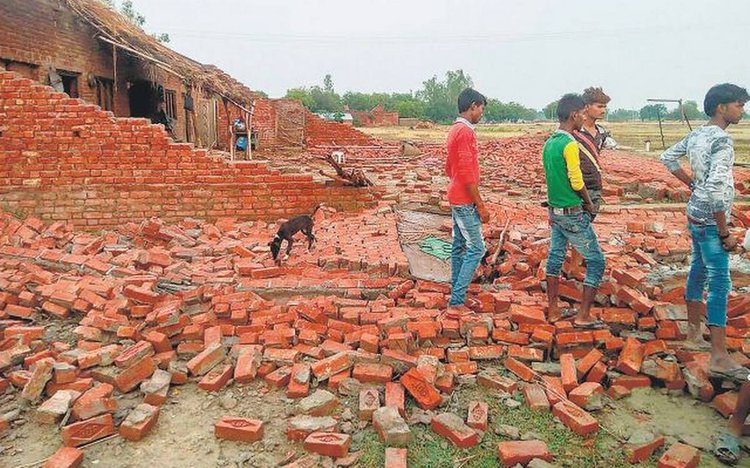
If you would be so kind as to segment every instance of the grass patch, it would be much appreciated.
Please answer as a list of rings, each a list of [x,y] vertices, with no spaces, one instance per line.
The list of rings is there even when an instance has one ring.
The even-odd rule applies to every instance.
[[[524,405],[513,409],[509,408],[492,392],[478,386],[458,389],[447,409],[465,418],[468,401],[479,400],[488,402],[490,413],[490,427],[478,445],[466,450],[458,449],[445,439],[433,432],[428,425],[411,425],[413,440],[408,449],[408,466],[420,468],[448,468],[460,466],[467,468],[486,468],[499,466],[497,443],[507,439],[494,433],[494,428],[501,423],[518,427],[522,434],[532,431],[538,434],[548,445],[555,458],[555,464],[563,466],[586,467],[606,467],[611,468],[632,466],[627,463],[624,453],[617,441],[602,431],[593,439],[581,438],[560,424],[550,413],[536,412],[529,409]],[[368,428],[357,449],[364,451],[360,463],[363,467],[383,467],[385,448],[372,428]],[[519,392],[513,396],[519,402],[524,400]],[[414,409],[410,401],[407,406],[407,415]]]

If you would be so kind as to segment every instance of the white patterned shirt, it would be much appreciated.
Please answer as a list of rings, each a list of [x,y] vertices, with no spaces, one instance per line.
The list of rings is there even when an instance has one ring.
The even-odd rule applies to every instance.
[[[724,211],[728,221],[730,217],[735,194],[733,172],[733,166],[735,157],[732,138],[727,132],[715,125],[706,125],[695,129],[682,140],[665,151],[661,156],[661,160],[670,171],[674,172],[680,168],[679,159],[686,154],[692,170],[695,187],[687,206],[687,215],[695,222],[705,225],[715,225],[714,213]]]

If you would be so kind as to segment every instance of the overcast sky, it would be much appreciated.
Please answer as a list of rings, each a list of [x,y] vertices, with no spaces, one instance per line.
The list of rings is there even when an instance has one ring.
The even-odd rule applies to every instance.
[[[283,96],[288,88],[320,84],[325,74],[332,74],[336,90],[406,92],[420,89],[424,80],[434,75],[442,76],[446,70],[461,68],[473,78],[476,88],[490,97],[540,108],[567,91],[579,91],[590,85],[602,85],[613,98],[610,108],[641,108],[647,98],[680,98],[701,101],[706,90],[715,83],[728,81],[750,86],[750,57],[748,53],[750,0],[458,0],[268,0],[134,0],[135,7],[147,18],[146,31],[170,33],[170,47],[201,62],[215,64],[249,86],[275,97]]]

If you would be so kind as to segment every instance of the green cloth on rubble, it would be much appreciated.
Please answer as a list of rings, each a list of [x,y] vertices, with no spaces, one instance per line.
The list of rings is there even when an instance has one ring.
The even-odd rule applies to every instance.
[[[451,256],[451,243],[433,236],[429,236],[420,243],[420,250],[425,253],[433,256],[443,261],[448,260]]]

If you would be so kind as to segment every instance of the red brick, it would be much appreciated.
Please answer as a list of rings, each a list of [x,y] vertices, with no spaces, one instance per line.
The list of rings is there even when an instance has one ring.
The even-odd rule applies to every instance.
[[[370,421],[374,412],[380,407],[380,398],[377,389],[371,388],[360,391],[359,396],[359,419],[363,421]]]
[[[64,445],[68,447],[75,447],[86,444],[110,435],[115,432],[113,419],[111,414],[105,414],[100,416],[68,425],[62,428],[61,433]]]
[[[349,352],[341,352],[324,359],[316,362],[311,365],[311,369],[314,376],[320,381],[325,380],[336,374],[351,368],[354,364],[352,356]]]
[[[61,447],[46,461],[42,468],[78,468],[82,463],[84,458],[84,454],[83,450],[73,447]]]
[[[309,364],[303,363],[295,363],[292,367],[289,382],[286,393],[288,398],[301,398],[307,396],[310,390],[310,381],[311,373]]]
[[[411,369],[401,376],[400,382],[409,393],[415,400],[420,408],[427,410],[435,409],[439,405],[441,401],[440,395],[437,389],[425,379],[423,375],[416,369]]]
[[[607,371],[607,366],[603,362],[599,361],[592,368],[588,374],[586,380],[588,382],[596,382],[601,383],[605,376]]]
[[[735,392],[726,392],[716,396],[713,400],[711,404],[712,407],[717,410],[720,414],[726,418],[729,418],[734,412],[737,405],[738,398],[738,394]]]
[[[535,374],[533,370],[524,364],[514,358],[508,357],[505,361],[505,367],[514,374],[523,380],[527,382],[532,382]]]
[[[545,392],[549,401],[550,405],[553,406],[564,399],[566,395],[566,393],[563,387],[561,378],[553,376],[543,376],[542,378],[545,383]]]
[[[478,401],[472,401],[468,403],[467,419],[466,424],[470,427],[482,431],[487,431],[488,423],[489,409],[487,403]]]
[[[354,365],[352,373],[352,377],[363,383],[383,383],[390,382],[392,378],[393,370],[391,366],[379,364],[359,363]]]
[[[103,383],[85,392],[85,393],[76,400],[72,407],[71,413],[75,421],[89,419],[95,416],[106,413],[113,413],[118,409],[117,401],[111,397],[114,390],[113,386],[107,383]]]
[[[164,352],[173,350],[168,337],[162,333],[155,331],[150,331],[144,335],[144,339],[148,342],[152,344],[156,353]]]
[[[292,368],[289,366],[285,366],[274,371],[266,375],[264,379],[268,384],[270,386],[276,388],[282,388],[288,385],[291,377]]]
[[[243,352],[241,352],[238,357],[234,373],[234,380],[238,383],[248,383],[255,379],[262,359],[261,353],[254,349]]]
[[[147,356],[143,358],[128,368],[123,370],[115,377],[114,382],[115,387],[122,393],[126,393],[130,391],[152,375],[156,368],[155,364],[152,358]]]
[[[262,439],[264,430],[264,425],[263,421],[239,417],[228,416],[224,416],[215,424],[214,433],[216,438],[234,441],[245,442],[255,442]]]
[[[574,432],[581,436],[586,436],[599,430],[599,425],[597,420],[584,410],[569,402],[562,401],[553,406],[553,414],[565,425]]]
[[[306,451],[319,454],[325,456],[338,458],[347,456],[351,442],[351,436],[347,434],[328,432],[316,432],[309,435],[305,440],[303,446]]]
[[[604,355],[597,349],[593,348],[582,358],[576,363],[577,376],[582,378],[592,369],[597,362],[600,362]]]
[[[227,364],[217,366],[204,376],[198,383],[198,387],[206,391],[216,392],[223,388],[232,377],[233,373],[233,369],[231,365]]]
[[[634,464],[641,463],[649,459],[655,451],[663,446],[665,442],[665,438],[662,436],[655,436],[653,440],[650,442],[642,444],[625,444],[625,450],[627,457],[629,463]]]
[[[43,392],[48,381],[51,379],[53,370],[54,360],[51,358],[46,358],[36,363],[28,381],[24,386],[20,397],[26,400],[32,402],[38,401]]]
[[[636,376],[620,376],[613,379],[610,383],[611,386],[618,385],[622,386],[630,390],[638,388],[646,388],[651,386],[651,381],[649,377],[644,375],[640,375]]]
[[[208,346],[201,352],[190,360],[187,364],[188,369],[193,376],[200,376],[205,374],[209,371],[225,358],[226,354],[224,349],[221,344],[215,343]]]
[[[517,384],[514,380],[499,374],[495,369],[485,369],[478,374],[476,382],[485,387],[495,390],[500,390],[511,395],[517,389]]]
[[[404,388],[399,382],[389,382],[385,384],[385,406],[391,406],[398,410],[403,418],[405,415],[405,395]]]
[[[631,390],[627,388],[620,385],[612,385],[607,391],[607,395],[614,400],[619,400],[631,394]]]
[[[407,468],[407,449],[405,448],[386,447],[385,452],[385,468]]]
[[[516,466],[517,464],[526,465],[533,459],[539,459],[550,462],[554,459],[545,442],[536,440],[530,440],[528,441],[504,441],[498,443],[498,455],[503,466],[508,467]]]
[[[636,376],[640,370],[643,360],[643,347],[638,340],[632,338],[628,338],[619,356],[616,369],[630,376]]]
[[[153,356],[155,353],[152,343],[145,341],[139,341],[139,342],[127,348],[114,359],[114,364],[118,367],[123,368],[127,368],[129,367],[142,358],[146,356]]]
[[[690,446],[680,443],[675,443],[667,450],[659,460],[657,466],[659,468],[697,468],[700,462],[700,452],[696,449]]]
[[[523,392],[526,403],[529,408],[533,410],[548,412],[550,409],[550,403],[543,387],[538,384],[528,384],[523,387]]]
[[[479,437],[477,432],[473,429],[465,424],[460,417],[452,413],[442,413],[433,417],[431,423],[431,427],[434,432],[446,438],[456,446],[463,449],[469,448],[479,443]]]
[[[601,409],[603,405],[601,397],[604,393],[604,389],[599,383],[593,382],[585,382],[569,392],[569,397],[570,401],[581,408],[590,411]]]
[[[570,392],[574,388],[578,386],[578,381],[577,370],[573,354],[567,353],[560,356],[561,376],[563,387],[566,393]]]
[[[119,431],[120,436],[128,440],[135,441],[141,440],[155,425],[158,419],[160,412],[160,408],[146,403],[142,403],[132,409],[120,426]]]

